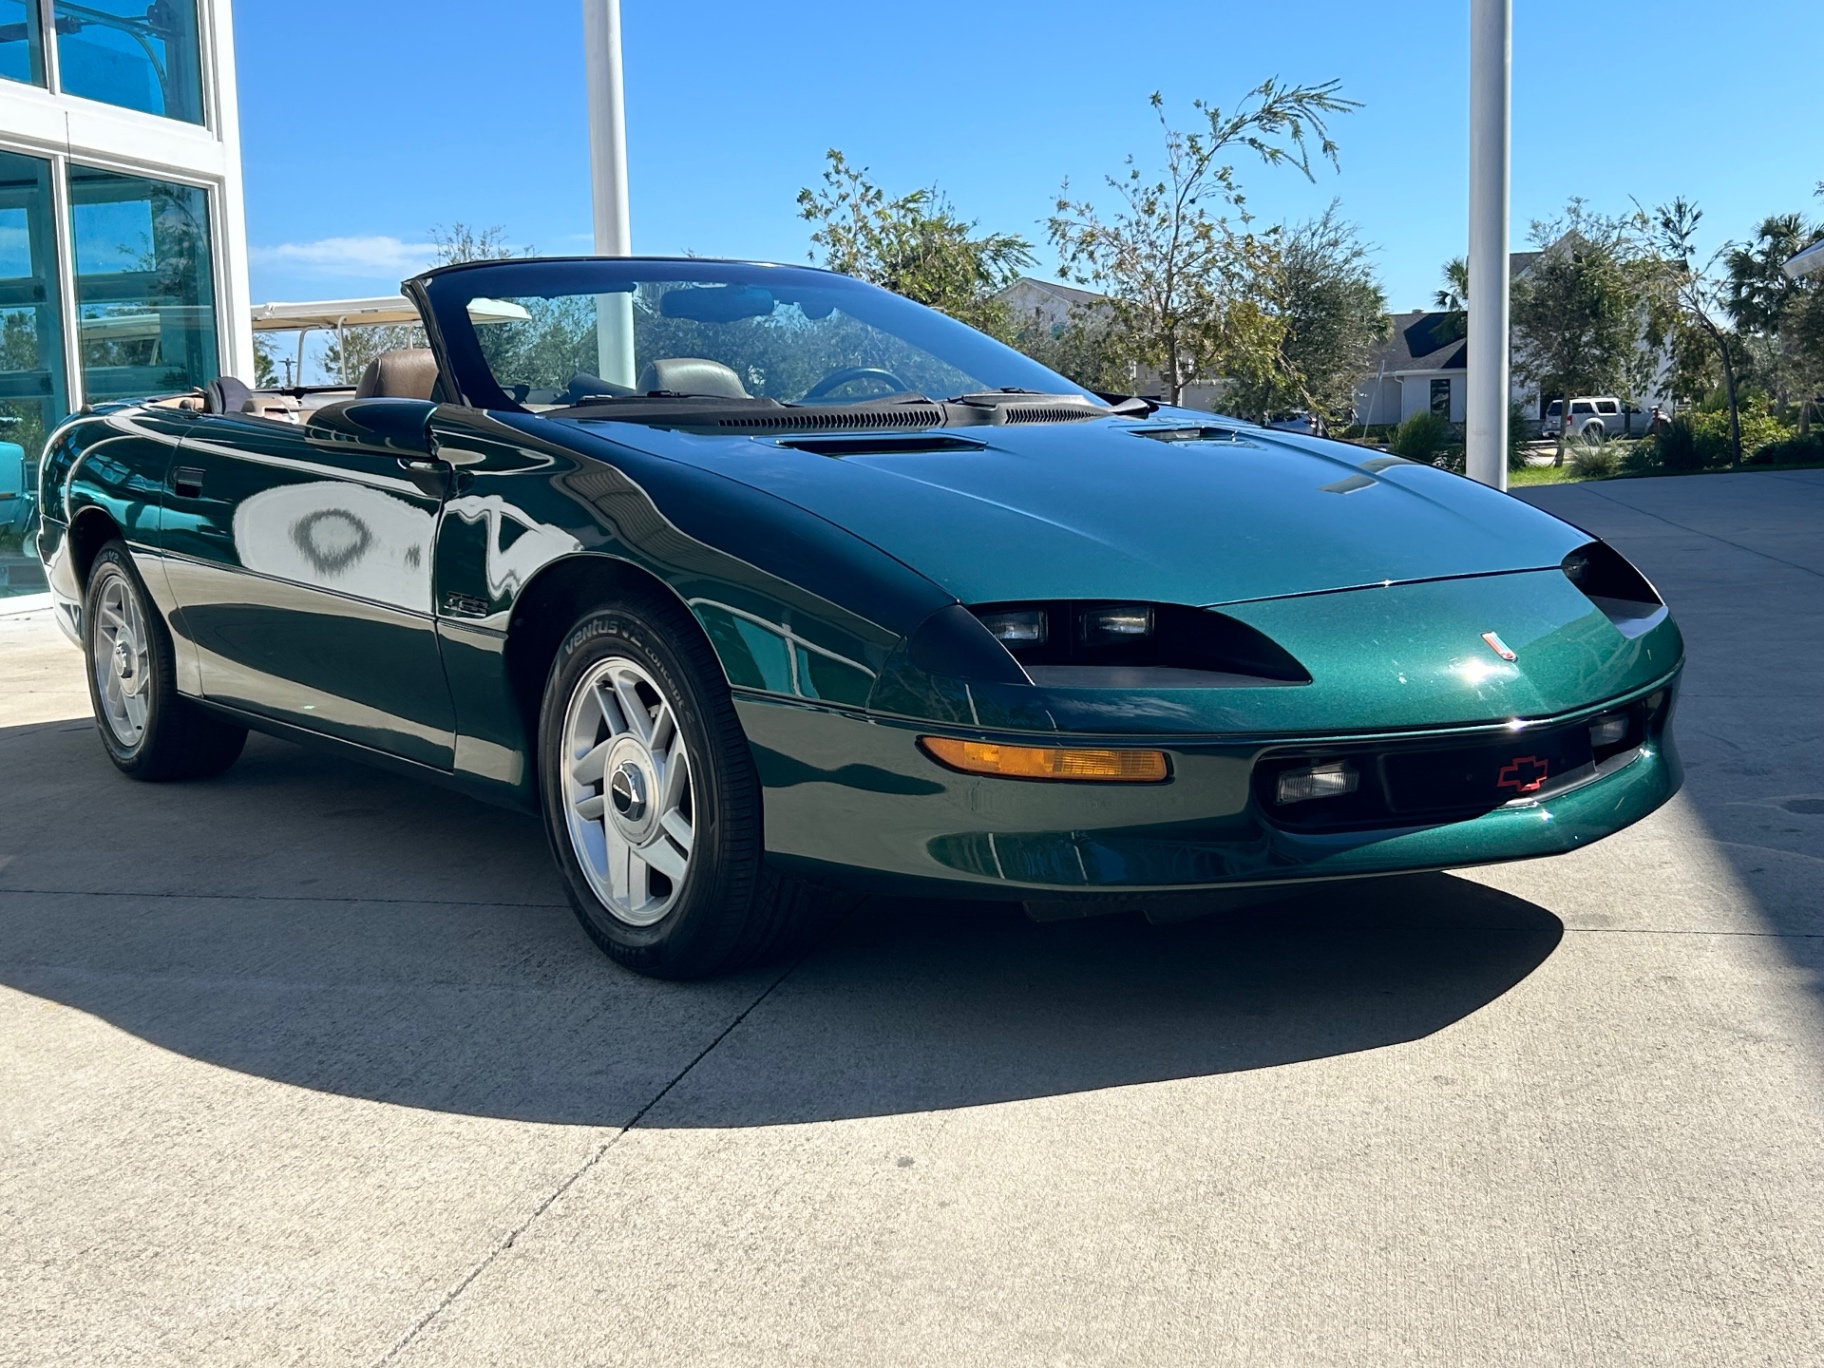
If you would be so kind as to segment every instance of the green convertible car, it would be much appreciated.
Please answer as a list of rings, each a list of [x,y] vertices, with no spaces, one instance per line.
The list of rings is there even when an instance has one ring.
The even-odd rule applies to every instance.
[[[64,624],[85,649],[100,739],[121,771],[150,781],[212,775],[234,762],[249,728],[322,744],[541,813],[576,913],[605,952],[652,975],[710,974],[778,948],[852,889],[1023,901],[1037,917],[1251,898],[1286,885],[1526,858],[1571,850],[1627,826],[1669,800],[1682,778],[1669,727],[1683,651],[1680,633],[1648,580],[1601,540],[1472,481],[1360,447],[1089,392],[957,322],[858,281],[802,267],[599,257],[475,263],[428,272],[404,285],[423,315],[424,347],[381,354],[352,388],[253,392],[229,377],[197,393],[83,410],[52,434],[41,466],[41,550]]]

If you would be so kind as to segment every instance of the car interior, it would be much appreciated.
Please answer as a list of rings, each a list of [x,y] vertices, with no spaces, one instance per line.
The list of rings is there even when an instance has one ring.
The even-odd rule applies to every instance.
[[[300,391],[258,390],[234,376],[221,375],[199,390],[151,401],[156,406],[219,414],[239,414],[292,424],[306,422],[315,410],[327,404],[348,399],[383,398],[432,399],[438,368],[429,348],[410,348],[383,352],[367,364],[355,386],[324,387]]]

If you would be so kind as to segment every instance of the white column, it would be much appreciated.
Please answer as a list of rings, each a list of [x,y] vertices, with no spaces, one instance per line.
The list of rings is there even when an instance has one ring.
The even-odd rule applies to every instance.
[[[1468,258],[1469,294],[1466,417],[1466,463],[1468,476],[1497,489],[1507,488],[1506,458],[1509,414],[1509,231],[1511,84],[1511,0],[1471,0],[1470,47],[1470,162]]]
[[[619,0],[583,0],[584,44],[590,137],[595,253],[602,256],[631,256]],[[612,294],[597,297],[598,373],[603,380],[631,386],[635,377],[631,295]]]
[[[238,110],[238,94],[231,7],[229,0],[212,0],[198,9],[205,71],[212,74],[206,85],[213,95],[213,119],[222,147],[222,192],[219,198],[219,222],[213,227],[220,240],[218,259],[226,265],[219,283],[220,306],[230,325],[221,343],[220,371],[252,382],[256,370],[250,316],[249,258],[244,203],[242,157]]]

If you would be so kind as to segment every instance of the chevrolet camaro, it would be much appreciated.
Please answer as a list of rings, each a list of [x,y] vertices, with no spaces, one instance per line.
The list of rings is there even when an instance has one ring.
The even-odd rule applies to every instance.
[[[1257,897],[1295,885],[1553,855],[1613,834],[1670,799],[1681,779],[1669,725],[1684,648],[1653,585],[1604,541],[1467,478],[1370,449],[1084,389],[963,324],[860,281],[808,268],[679,259],[495,260],[436,269],[404,284],[422,317],[422,345],[379,354],[350,387],[255,391],[227,376],[200,392],[85,408],[52,433],[41,466],[41,550],[63,627],[83,646],[100,741],[121,772],[146,781],[207,777],[234,763],[249,729],[326,746],[542,815],[564,887],[590,937],[619,962],[658,976],[708,975],[780,949],[855,890],[1022,901],[1036,917]]]

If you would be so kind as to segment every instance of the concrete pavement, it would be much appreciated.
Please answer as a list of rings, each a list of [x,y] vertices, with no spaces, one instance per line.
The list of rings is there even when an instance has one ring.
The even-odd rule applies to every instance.
[[[158,788],[119,780],[92,736],[78,658],[44,619],[0,620],[0,1363],[519,1364],[1811,1364],[1824,1360],[1824,568],[1824,471],[1541,487],[1527,498],[1617,542],[1673,602],[1692,649],[1678,726],[1690,782],[1675,805],[1607,843],[1556,861],[1390,883],[1348,907],[1331,897],[1161,929],[1118,919],[1042,926],[984,907],[870,903],[802,962],[706,985],[649,984],[597,955],[562,904],[536,823],[259,737],[221,780]]]

